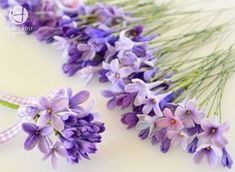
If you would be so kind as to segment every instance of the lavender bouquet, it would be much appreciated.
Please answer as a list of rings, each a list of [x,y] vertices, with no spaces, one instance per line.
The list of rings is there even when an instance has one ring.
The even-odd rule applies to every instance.
[[[50,43],[62,51],[62,56],[67,58],[62,70],[70,77],[78,73],[84,75],[88,81],[95,75],[99,75],[100,82],[112,82],[112,89],[104,91],[103,95],[109,99],[107,106],[110,110],[119,107],[130,111],[122,115],[121,121],[129,128],[136,128],[139,132],[139,137],[143,139],[150,138],[153,144],[159,144],[162,152],[166,152],[175,145],[180,145],[183,149],[193,154],[194,161],[198,163],[206,156],[209,164],[215,166],[219,159],[223,166],[231,168],[233,162],[226,148],[228,142],[224,135],[229,129],[228,122],[222,123],[221,114],[221,99],[225,83],[234,70],[233,47],[214,51],[208,55],[195,58],[191,58],[191,53],[211,41],[219,38],[232,28],[225,27],[231,23],[229,22],[214,26],[201,26],[205,17],[194,17],[199,11],[188,11],[180,10],[172,3],[156,4],[152,1],[142,2],[137,0],[131,1],[106,1],[102,4],[95,4],[92,0],[88,4],[75,0],[69,2],[63,1],[54,2],[48,1],[31,1],[21,0],[13,1],[2,0],[0,4],[4,8],[8,8],[15,4],[23,5],[30,13],[30,17],[21,27],[29,27],[33,28],[25,33],[35,35],[38,40]],[[66,130],[66,126],[54,118],[48,119],[53,110],[41,112],[34,117],[36,122],[44,124],[50,120],[55,121],[50,124],[60,131],[63,126]],[[167,37],[161,36],[181,24],[193,26],[196,31],[190,31]],[[29,125],[25,127],[31,139],[32,135],[28,131]],[[60,141],[67,141],[61,134]],[[148,15],[144,17],[144,11],[148,11]],[[210,15],[219,15],[215,13],[206,15]]]
[[[104,124],[95,120],[95,113],[91,112],[89,108],[85,108],[81,105],[88,100],[89,92],[85,91],[81,91],[73,95],[71,88],[66,89],[57,89],[52,91],[45,97],[41,97],[38,99],[24,99],[4,94],[1,94],[1,104],[18,110],[18,114],[22,119],[22,121],[11,128],[1,133],[0,132],[1,143],[8,141],[18,134],[22,128],[27,135],[24,145],[25,150],[32,150],[37,146],[42,154],[44,160],[49,159],[53,168],[57,168],[57,156],[64,158],[69,162],[73,164],[77,164],[84,158],[89,160],[89,154],[93,154],[97,151],[96,144],[101,142],[101,133],[103,133],[105,129]]]

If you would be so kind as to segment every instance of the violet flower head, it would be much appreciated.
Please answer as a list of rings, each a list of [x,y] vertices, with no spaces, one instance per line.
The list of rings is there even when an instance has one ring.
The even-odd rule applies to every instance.
[[[158,118],[155,122],[158,127],[163,128],[168,128],[170,130],[180,130],[184,127],[183,124],[180,119],[172,114],[171,110],[170,110],[166,108],[165,108],[163,112],[164,116],[165,117],[162,117]]]
[[[44,126],[51,122],[53,127],[54,128],[58,131],[62,131],[64,128],[64,124],[59,115],[57,114],[60,112],[64,110],[68,107],[68,99],[64,97],[63,98],[59,98],[52,100],[49,99],[45,97],[41,97],[39,100],[40,115],[37,122],[39,125]]]
[[[37,144],[39,149],[42,153],[48,153],[49,149],[49,145],[46,137],[51,134],[53,130],[51,126],[47,126],[41,127],[34,125],[36,124],[30,123],[24,123],[22,126],[23,129],[28,135],[27,139],[25,140],[24,147],[26,150],[30,150],[33,149]]]
[[[224,124],[220,124],[216,122],[213,122],[208,119],[204,119],[201,124],[202,128],[204,131],[198,135],[199,138],[203,138],[210,141],[214,144],[219,147],[224,147],[228,142],[226,138],[225,138],[223,134],[229,130],[229,123],[227,122],[222,123]]]
[[[193,157],[194,162],[196,163],[200,163],[205,156],[207,159],[208,164],[211,166],[215,166],[217,165],[217,161],[218,159],[221,155],[221,153],[218,147],[212,145],[204,144],[206,145],[201,145],[197,150]]]
[[[222,149],[222,156],[221,163],[223,166],[228,168],[231,169],[233,164],[233,161],[231,157],[227,151],[225,147],[223,148]]]
[[[178,116],[182,121],[185,127],[190,128],[194,127],[196,122],[196,124],[200,124],[203,119],[205,115],[205,113],[197,110],[197,102],[194,100],[189,100],[185,102],[184,107],[180,106],[178,106],[175,112],[175,116]]]
[[[100,133],[104,132],[105,128],[104,129],[104,124],[99,122],[94,121],[94,117],[91,113],[85,117],[81,118],[73,115],[68,116],[64,118],[63,119],[65,123],[65,129],[60,137],[60,139],[62,142],[65,148],[68,155],[68,160],[72,163],[79,163],[79,162],[82,157],[88,159],[89,159],[89,154],[97,152],[96,151],[96,143],[102,142],[101,141],[101,137]]]

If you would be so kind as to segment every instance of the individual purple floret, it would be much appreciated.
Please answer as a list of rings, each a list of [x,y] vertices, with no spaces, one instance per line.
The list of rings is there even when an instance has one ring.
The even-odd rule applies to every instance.
[[[48,126],[40,127],[32,123],[24,123],[22,126],[23,130],[28,134],[28,136],[24,144],[24,148],[27,150],[31,150],[32,149],[37,145],[38,145],[38,147],[42,153],[48,153],[49,151],[49,145],[47,139],[47,137],[51,134],[53,130],[51,126]]]
[[[206,144],[199,146],[195,154],[194,155],[193,159],[195,163],[200,163],[205,156],[207,159],[208,164],[211,166],[216,166],[218,161],[218,159],[221,155],[221,153],[218,147],[212,145]]]
[[[171,111],[168,109],[164,109],[164,117],[158,118],[155,122],[158,127],[164,128],[168,128],[170,130],[181,130],[183,128],[183,124],[179,118],[173,115]]]
[[[228,168],[231,169],[233,164],[233,161],[231,157],[227,151],[225,147],[223,148],[222,149],[222,156],[221,163],[223,166]]]
[[[228,142],[226,138],[224,137],[224,133],[228,131],[229,129],[229,123],[227,122],[222,123],[224,124],[220,124],[216,122],[211,121],[207,119],[204,119],[201,124],[203,130],[204,130],[200,135],[199,133],[199,137],[210,141],[214,144],[219,147],[224,147]]]
[[[194,127],[196,122],[196,124],[200,124],[205,115],[205,113],[197,110],[197,104],[195,100],[188,100],[188,102],[187,100],[182,108],[182,106],[178,106],[175,112],[175,115],[179,117],[182,121],[185,126],[185,127],[190,128]]]

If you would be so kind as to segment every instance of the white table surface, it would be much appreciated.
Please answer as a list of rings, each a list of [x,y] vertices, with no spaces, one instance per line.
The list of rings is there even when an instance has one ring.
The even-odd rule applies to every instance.
[[[172,149],[166,154],[161,153],[158,146],[151,146],[150,141],[140,141],[137,136],[137,132],[133,130],[128,131],[120,122],[120,115],[122,112],[118,110],[112,111],[107,110],[105,105],[106,101],[100,94],[101,90],[108,87],[109,85],[100,84],[94,81],[88,85],[84,84],[83,80],[76,77],[68,78],[62,72],[61,67],[63,60],[58,52],[47,45],[38,42],[32,37],[21,35],[15,35],[13,36],[6,31],[6,25],[4,19],[4,14],[1,10],[0,17],[0,91],[10,93],[21,96],[38,96],[45,95],[50,89],[57,88],[71,87],[75,90],[88,89],[91,93],[91,99],[95,99],[95,106],[94,110],[100,113],[101,119],[106,123],[106,131],[103,135],[103,143],[98,145],[98,152],[91,156],[91,160],[82,160],[79,165],[74,166],[67,164],[64,160],[60,160],[58,171],[63,172],[149,172],[153,171],[164,172],[208,172],[212,171],[217,172],[227,171],[221,167],[213,169],[205,163],[198,165],[193,164],[191,155],[178,149]],[[50,168],[49,162],[45,162],[41,161],[41,153],[37,150],[27,152],[23,148],[23,143],[26,135],[21,133],[18,137],[6,144],[0,145],[0,172],[50,172],[55,171]],[[228,82],[225,89],[222,106],[224,119],[231,121],[231,128],[227,136],[230,142],[229,150],[235,159],[235,103],[234,99],[235,95],[235,74]],[[18,120],[15,111],[0,106],[0,130],[4,129]],[[224,0],[223,6],[226,2],[228,6],[235,5],[235,0]],[[231,171],[235,171],[234,167]]]

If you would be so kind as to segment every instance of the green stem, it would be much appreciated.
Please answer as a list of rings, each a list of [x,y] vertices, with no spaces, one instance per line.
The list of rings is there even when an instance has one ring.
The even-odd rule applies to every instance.
[[[0,104],[3,106],[9,107],[9,108],[17,110],[19,107],[20,106],[6,101],[0,100]]]

